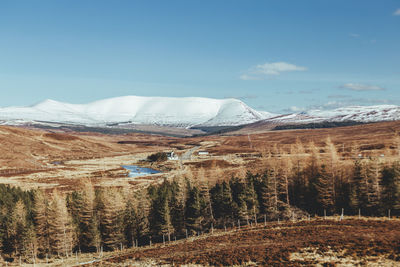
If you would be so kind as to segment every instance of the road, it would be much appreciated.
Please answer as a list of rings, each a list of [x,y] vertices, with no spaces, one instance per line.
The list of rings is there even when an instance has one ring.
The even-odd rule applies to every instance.
[[[201,147],[199,146],[195,146],[197,147],[194,147],[190,149],[184,153],[182,155],[180,159],[181,161],[184,160],[190,160],[193,153],[195,151]]]
[[[191,155],[192,157],[193,152],[200,148],[200,146],[196,146],[188,150],[184,153],[183,153],[179,159],[179,164],[181,169],[183,169],[183,160],[191,160]]]

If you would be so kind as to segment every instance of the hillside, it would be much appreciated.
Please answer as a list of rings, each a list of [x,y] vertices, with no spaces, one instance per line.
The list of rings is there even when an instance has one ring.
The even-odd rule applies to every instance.
[[[195,97],[154,97],[125,96],[100,100],[86,104],[72,104],[49,100],[27,107],[8,107],[0,108],[0,124],[7,125],[18,125],[53,128],[65,128],[79,131],[78,127],[90,127],[94,130],[104,133],[145,132],[181,136],[234,131],[236,126],[254,128],[262,128],[267,131],[278,125],[291,125],[330,122],[343,122],[350,121],[364,123],[369,122],[394,121],[400,119],[400,107],[393,105],[363,106],[356,106],[344,107],[331,110],[310,110],[298,113],[284,114],[275,114],[264,111],[258,111],[253,109],[240,100],[234,99],[218,99]]]
[[[215,231],[213,235],[209,234],[199,237],[194,237],[174,242],[168,242],[164,245],[156,245],[151,247],[135,248],[118,253],[113,253],[84,266],[100,266],[104,265],[113,266],[119,266],[125,264],[136,266],[152,266],[160,264],[198,264],[202,266],[230,266],[234,265],[247,266],[256,266],[260,265],[271,266],[333,266],[337,264],[341,266],[367,265],[384,266],[396,266],[400,261],[398,248],[400,239],[399,220],[370,220],[364,219],[360,220],[349,218],[343,221],[337,221],[336,217],[328,220],[318,220],[294,222],[260,224],[255,227],[244,226],[240,230],[236,228],[232,229]]]
[[[39,122],[68,123],[73,124],[95,126],[113,126],[129,124],[159,125],[181,127],[189,127],[197,125],[212,126],[231,126],[251,123],[266,118],[268,113],[260,113],[252,109],[242,102],[235,99],[217,99],[193,97],[182,98],[125,96],[101,100],[87,104],[72,104],[60,102],[52,100],[46,100],[36,105],[28,107],[9,107],[0,109],[0,120],[7,124],[21,124],[34,121]]]

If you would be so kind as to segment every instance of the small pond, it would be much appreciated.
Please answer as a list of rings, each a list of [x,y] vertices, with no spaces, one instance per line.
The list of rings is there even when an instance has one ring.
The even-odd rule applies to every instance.
[[[137,166],[135,165],[123,165],[121,166],[129,171],[129,177],[136,177],[149,175],[154,174],[161,173],[160,171],[149,168]]]

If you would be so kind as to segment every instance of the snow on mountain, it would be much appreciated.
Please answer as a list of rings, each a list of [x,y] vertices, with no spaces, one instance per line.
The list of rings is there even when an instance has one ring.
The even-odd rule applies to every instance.
[[[393,105],[377,105],[375,106],[352,106],[339,108],[331,110],[311,110],[299,113],[289,114],[285,115],[281,115],[271,118],[264,120],[267,121],[284,124],[293,123],[307,123],[327,121],[347,121],[370,122],[385,121],[400,120],[400,107]]]
[[[64,123],[91,126],[99,126],[133,124],[170,126],[187,128],[195,126],[231,126],[242,125],[260,121],[284,124],[292,124],[329,121],[346,121],[350,120],[364,122],[396,120],[400,119],[400,107],[392,105],[368,106],[356,106],[340,108],[332,110],[311,110],[299,113],[280,115],[267,112],[254,110],[238,99],[217,99],[194,97],[177,98],[169,97],[151,97],[125,96],[96,101],[88,104],[74,104],[64,103],[52,100],[46,100],[38,104],[28,107],[10,107],[0,108],[0,124],[19,125],[32,122],[49,123]]]
[[[326,118],[332,121],[346,121],[350,120],[355,121],[366,122],[383,121],[396,120],[400,119],[400,107],[393,105],[377,105],[375,106],[353,106],[340,108],[332,110],[320,111],[322,110],[311,110],[307,112],[308,115],[313,116],[317,116],[321,117]]]
[[[151,97],[126,96],[101,100],[87,104],[74,104],[64,103],[52,100],[46,100],[36,105],[28,107],[12,107],[0,108],[0,120],[10,123],[11,122],[35,121],[92,125],[105,125],[113,123],[119,123],[130,122],[136,124],[150,124],[176,126],[181,127],[202,126],[229,126],[240,125],[254,122],[268,117],[268,113],[262,113],[255,111],[239,100],[233,99],[216,99],[193,97],[180,98],[164,97]]]

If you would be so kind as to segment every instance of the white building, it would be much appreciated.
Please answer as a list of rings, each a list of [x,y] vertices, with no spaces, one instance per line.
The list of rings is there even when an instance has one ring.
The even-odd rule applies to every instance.
[[[172,151],[173,152],[168,152],[166,153],[168,160],[178,160],[178,156]]]

